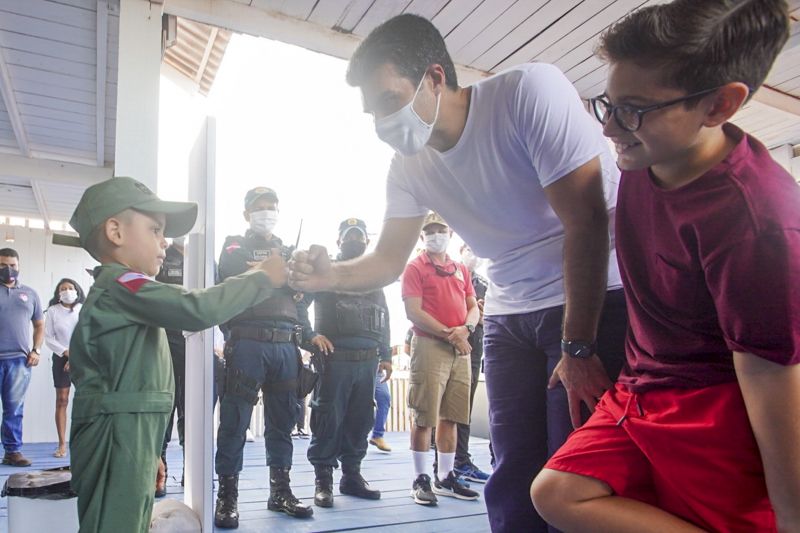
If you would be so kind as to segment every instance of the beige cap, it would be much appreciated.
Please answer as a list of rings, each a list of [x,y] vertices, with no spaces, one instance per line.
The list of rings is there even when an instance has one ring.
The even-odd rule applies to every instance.
[[[432,224],[439,224],[446,227],[450,227],[445,221],[437,212],[431,212],[425,217],[422,229],[424,230],[426,227]]]

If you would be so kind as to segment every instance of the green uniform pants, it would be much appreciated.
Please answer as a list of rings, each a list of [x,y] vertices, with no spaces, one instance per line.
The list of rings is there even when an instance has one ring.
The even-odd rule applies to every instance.
[[[86,421],[73,421],[70,446],[72,485],[78,496],[78,510],[80,525],[80,533],[148,533],[150,524],[159,456],[168,418],[168,413],[119,413],[96,416]]]

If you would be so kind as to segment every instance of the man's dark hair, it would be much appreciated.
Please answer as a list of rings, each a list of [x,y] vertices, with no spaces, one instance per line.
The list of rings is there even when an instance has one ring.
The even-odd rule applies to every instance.
[[[689,93],[710,89],[732,82],[742,82],[750,88],[751,94],[761,86],[773,63],[789,36],[789,23],[788,8],[785,0],[676,0],[670,3],[646,7],[633,13],[614,25],[602,35],[596,54],[608,62],[631,62],[640,67],[662,69],[662,80],[665,85],[682,89]]]
[[[53,299],[52,297],[48,304],[48,307],[58,304],[60,301],[59,287],[64,283],[70,283],[75,287],[78,297],[74,305],[81,304],[85,303],[85,294],[81,286],[77,282],[72,279],[68,278],[63,278],[56,284]]]
[[[15,249],[9,248],[2,248],[4,249],[0,249],[0,257],[11,257],[19,259],[19,255],[17,251]]]
[[[447,87],[453,90],[458,88],[457,77],[454,64],[447,50],[443,37],[435,26],[428,20],[417,15],[404,14],[389,19],[371,31],[354,52],[349,63],[346,78],[348,84],[355,87],[360,87],[370,73],[383,64],[390,63],[395,66],[400,75],[410,80],[415,84],[419,82],[430,65],[439,64],[444,70]]]

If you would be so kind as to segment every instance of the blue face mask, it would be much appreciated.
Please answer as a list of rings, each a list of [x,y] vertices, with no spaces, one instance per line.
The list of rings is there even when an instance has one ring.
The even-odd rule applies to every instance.
[[[0,283],[9,284],[14,283],[18,280],[19,271],[9,266],[2,266],[0,269]]]

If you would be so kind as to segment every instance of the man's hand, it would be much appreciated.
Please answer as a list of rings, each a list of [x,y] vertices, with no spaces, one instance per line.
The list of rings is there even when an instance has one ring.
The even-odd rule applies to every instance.
[[[319,351],[325,355],[329,355],[329,353],[334,353],[334,346],[330,340],[324,335],[318,334],[310,340],[311,344],[315,346]]]
[[[31,351],[28,355],[27,357],[26,366],[29,367],[33,367],[38,365],[40,357],[39,356],[35,351]]]
[[[566,389],[572,426],[576,429],[582,425],[580,403],[585,403],[591,412],[594,412],[595,405],[604,392],[612,387],[612,383],[607,374],[598,356],[594,355],[587,359],[579,359],[563,353],[561,359],[555,368],[548,384],[549,389],[555,388],[560,381]]]
[[[392,374],[393,370],[391,361],[380,361],[378,368],[378,372],[383,372],[385,376],[381,379],[381,383],[387,382],[390,378]]]
[[[247,264],[255,269],[259,269],[265,272],[269,278],[273,287],[278,288],[285,286],[288,280],[288,275],[287,266],[281,254],[279,249],[271,249],[268,257],[262,261],[258,262],[248,262]]]
[[[70,370],[70,364],[68,359],[65,363],[64,368],[64,372],[69,372]]]
[[[455,327],[447,328],[443,331],[447,334],[447,341],[451,344],[455,345],[461,342],[467,342],[469,335],[469,330],[464,326],[459,326]]]
[[[307,251],[301,250],[295,251],[289,263],[289,284],[294,290],[313,292],[317,292],[331,289],[333,285],[333,273],[329,256],[325,247],[313,244]]]
[[[165,485],[166,481],[166,468],[160,456],[158,459],[158,464],[155,485],[156,490]]]

